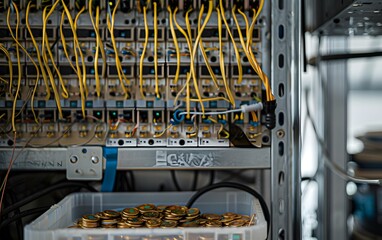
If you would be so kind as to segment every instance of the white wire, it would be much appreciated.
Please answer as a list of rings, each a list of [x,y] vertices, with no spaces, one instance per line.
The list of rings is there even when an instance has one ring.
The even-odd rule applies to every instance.
[[[188,114],[193,115],[216,115],[232,113],[237,112],[242,112],[242,109],[232,109],[234,110],[230,110],[218,112],[191,112]],[[182,115],[187,115],[187,112],[183,112],[179,113],[180,117]]]
[[[316,138],[322,150],[323,158],[325,166],[326,166],[335,174],[341,178],[346,181],[352,181],[356,183],[360,183],[373,184],[382,185],[382,179],[368,179],[357,177],[351,176],[337,164],[329,159],[329,152],[325,145],[324,141],[321,139],[319,135],[314,121],[310,113],[310,110],[307,104],[307,117],[310,121]],[[306,91],[306,102],[308,98],[308,93]]]

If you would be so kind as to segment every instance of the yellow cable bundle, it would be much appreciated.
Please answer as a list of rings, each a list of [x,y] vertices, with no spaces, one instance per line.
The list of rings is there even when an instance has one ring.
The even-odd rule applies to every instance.
[[[45,46],[46,40],[45,42],[46,34],[46,30],[45,32],[46,26],[46,21],[45,23],[46,16],[46,12],[48,9],[48,7],[46,7],[43,11],[42,20],[43,18],[43,32],[41,48],[42,52],[42,56],[46,70],[49,76],[49,78],[52,88],[57,106],[59,113],[60,118],[62,118],[62,111],[61,107],[60,98],[55,81],[54,82],[54,77],[49,66],[49,61],[45,50]],[[58,1],[54,4],[57,5]]]
[[[190,95],[191,95],[190,90],[190,86],[189,86],[191,78],[192,76],[194,79],[194,84],[195,82],[194,62],[194,59],[190,53],[190,69],[191,73],[187,73],[186,79],[186,83],[178,93],[173,103],[177,103],[178,99],[183,91],[186,90],[186,102],[187,116],[189,119],[190,115],[189,116],[190,109],[190,100],[191,102]],[[185,38],[189,49],[191,52],[192,48],[192,39],[190,39],[188,35],[184,30],[178,23],[176,19],[176,14],[178,10],[178,8],[177,7],[174,11],[174,22],[179,31],[180,31]],[[202,105],[201,97],[200,99],[199,97],[199,101],[201,105]],[[193,87],[197,88],[197,85]],[[204,110],[204,105],[203,107]]]
[[[179,78],[180,68],[180,51],[178,43],[177,38],[174,27],[173,22],[173,14],[169,5],[167,9],[169,13],[169,21],[170,29],[172,36],[174,44],[175,49],[176,51],[177,67],[174,79],[174,84],[177,84]],[[175,13],[174,18],[176,18],[176,14]]]
[[[220,9],[222,18],[225,25],[228,33],[232,42],[232,45],[234,49],[237,62],[238,72],[239,75],[238,80],[239,85],[242,81],[242,75],[243,77],[242,68],[241,59],[240,54],[238,50],[237,46],[230,29],[225,16],[225,13],[222,0],[220,0]]]
[[[47,76],[45,70],[43,66],[43,62],[41,60],[41,56],[39,48],[31,30],[29,20],[29,16],[30,8],[35,5],[32,5],[32,1],[30,1],[27,6],[26,11],[26,17],[25,15],[26,22],[26,26],[32,41],[33,45],[36,50],[37,55],[37,59],[39,63],[41,72],[43,77],[44,82],[47,95],[46,98],[47,100],[50,99],[50,88],[49,88]]]
[[[44,18],[43,21],[43,41],[45,41],[47,51],[51,60],[51,62],[55,70],[62,88],[62,94],[61,94],[64,98],[68,98],[69,96],[68,92],[63,81],[61,74],[55,62],[55,59],[52,53],[51,48],[49,42],[48,36],[45,34],[46,30],[46,24],[49,18],[52,14],[57,5],[58,5],[59,1],[57,1],[51,8]],[[44,10],[45,13],[45,10],[49,8],[47,6]]]
[[[11,8],[8,8],[7,17],[7,25],[10,32],[11,36],[16,43],[16,53],[18,61],[18,82],[16,91],[16,95],[14,97],[12,111],[12,129],[15,134],[17,130],[15,125],[16,111],[17,99],[19,95],[21,86],[21,78],[22,76],[20,59],[19,52],[19,47],[23,50],[30,59],[36,69],[37,75],[31,101],[31,109],[34,116],[34,119],[36,123],[38,123],[38,119],[35,113],[33,104],[34,102],[34,98],[36,90],[38,85],[38,81],[40,76],[39,74],[39,70],[37,65],[33,59],[26,50],[21,44],[18,40],[18,35],[19,31],[18,30],[20,19],[19,12],[17,6],[13,1],[12,4],[16,14],[16,22],[15,35],[13,34],[12,29],[10,25],[10,12]]]
[[[4,44],[0,43],[0,50],[4,53],[8,60],[9,74],[9,82],[5,81],[7,80],[2,79],[2,81],[7,82],[9,85],[9,93],[11,97],[12,95],[12,87],[13,71],[13,65],[11,59],[11,57],[8,51],[3,45]]]
[[[69,63],[69,64],[77,75],[80,81],[81,77],[77,71],[76,67],[73,64],[71,58],[70,60],[69,54],[67,48],[66,40],[64,35],[63,28],[64,24],[64,20],[66,15],[65,11],[62,11],[60,23],[60,36],[64,53]]]
[[[147,19],[147,7],[145,6],[143,6],[143,12],[145,31],[145,41],[143,47],[142,53],[140,58],[139,73],[140,79],[139,84],[141,97],[144,98],[145,98],[143,91],[143,63],[145,56],[146,51],[148,43],[149,35],[149,31]]]
[[[81,73],[81,69],[78,62],[78,57],[76,44],[77,44],[78,41],[76,32],[76,28],[73,22],[73,20],[70,14],[69,10],[66,5],[64,1],[65,0],[61,0],[63,8],[72,30],[73,36],[73,49],[75,54],[76,62],[77,73],[79,77],[79,83],[81,102],[81,107],[83,118],[87,117],[86,116],[85,111],[85,100],[86,98],[83,83],[83,81],[81,81],[82,74]],[[85,67],[84,64],[83,67]],[[86,72],[86,67],[85,70]]]
[[[95,21],[94,21],[92,9],[92,4],[93,0],[89,0],[89,15],[94,29],[96,34],[96,50],[94,60],[94,68],[95,72],[96,88],[97,96],[100,97],[101,93],[100,81],[99,77],[98,68],[98,62],[99,52],[101,49],[101,53],[103,62],[102,74],[103,78],[105,76],[106,68],[106,56],[103,45],[101,37],[99,33],[99,15],[100,9],[99,11],[99,6],[96,7],[96,17]]]
[[[208,60],[207,53],[206,55],[206,50],[204,47],[202,39],[200,37],[199,47],[201,51],[203,59],[206,65],[208,71],[211,77],[216,88],[219,89],[219,85],[218,85],[216,76],[213,71]],[[200,31],[201,27],[201,22],[204,10],[204,4],[202,4],[199,12],[198,19],[198,31]],[[189,26],[189,22],[187,19],[186,22],[187,26]]]
[[[153,2],[153,8],[154,14],[153,18],[154,26],[154,62],[155,80],[155,90],[156,98],[159,99],[160,99],[159,87],[158,76],[158,71],[157,73],[158,67],[158,36],[157,17],[157,3],[155,2]]]
[[[202,100],[198,86],[197,80],[195,74],[194,64],[193,59],[195,58],[198,46],[199,46],[199,42],[201,38],[203,32],[211,16],[213,9],[213,0],[209,0],[209,6],[207,14],[202,26],[199,31],[194,44],[193,49],[191,53],[191,74],[193,74],[194,85],[197,96],[200,102],[202,112],[204,112],[205,111],[204,106],[202,103]]]
[[[125,95],[126,100],[129,96],[129,95],[125,86],[125,83],[122,81],[125,81],[127,85],[128,81],[122,70],[122,65],[121,65],[118,53],[119,52],[116,45],[114,33],[114,24],[115,14],[118,7],[120,3],[120,0],[118,0],[113,10],[111,18],[112,18],[111,23],[109,18],[107,18],[107,21],[108,29],[110,33],[112,43],[114,52],[115,52],[115,59],[116,67],[120,83]]]
[[[221,16],[219,8],[217,8],[216,11],[217,11],[218,21],[218,26],[219,44],[219,52],[220,68],[224,84],[228,98],[233,106],[233,108],[236,108],[235,101],[235,100],[230,89],[229,85],[228,85],[225,73],[225,69],[224,58],[223,50],[222,35],[222,25]]]
[[[75,43],[76,44],[75,49],[78,48],[78,52],[79,52],[82,64],[82,82],[84,90],[85,95],[85,99],[88,95],[87,81],[86,74],[86,68],[85,59],[82,51],[81,46],[77,37],[77,34],[73,34],[73,38]],[[77,25],[80,16],[85,10],[85,5],[78,13],[75,18],[74,23],[74,30],[77,31]],[[77,53],[75,50],[76,60],[77,62],[78,56],[76,53]]]
[[[252,37],[252,32],[249,31],[251,31],[248,27],[248,20],[245,14],[239,8],[238,12],[243,16],[246,26],[246,35],[248,36],[247,41],[248,42],[245,42],[241,32],[240,27],[238,23],[235,11],[236,11],[236,5],[235,5],[232,10],[232,15],[238,30],[240,41],[244,51],[249,61],[251,66],[256,72],[262,81],[266,89],[266,95],[267,101],[275,100],[274,99],[274,97],[271,91],[268,78],[262,70],[255,57],[253,53],[250,45]],[[260,6],[259,10],[254,16],[251,26],[253,31],[254,26],[256,19],[260,12],[264,4],[264,1],[262,0],[260,4]]]

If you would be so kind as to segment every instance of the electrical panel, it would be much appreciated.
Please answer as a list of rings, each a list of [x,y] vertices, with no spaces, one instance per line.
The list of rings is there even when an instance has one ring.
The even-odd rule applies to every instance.
[[[268,78],[262,68],[269,69],[270,60],[266,26],[269,16],[261,14],[261,1],[247,0],[242,1],[232,0],[110,0],[106,1],[92,0],[21,0],[17,1],[0,1],[0,147],[6,147],[27,145],[31,147],[75,146],[85,145],[119,147],[229,147],[239,145],[262,147],[270,144],[270,131],[275,125],[275,102]]]

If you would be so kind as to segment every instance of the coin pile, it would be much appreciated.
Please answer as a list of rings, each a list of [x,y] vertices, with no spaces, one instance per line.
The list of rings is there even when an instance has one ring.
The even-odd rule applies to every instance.
[[[202,214],[198,208],[188,208],[184,206],[173,205],[169,206],[162,205],[156,206],[152,204],[143,204],[138,206],[124,209],[120,212],[112,210],[107,210],[94,214],[88,214],[83,216],[72,226],[69,228],[140,228],[144,227],[149,228],[164,228],[187,227],[237,227],[255,225],[256,223],[256,215],[251,216],[238,214],[232,212],[228,212],[221,215],[209,213]]]

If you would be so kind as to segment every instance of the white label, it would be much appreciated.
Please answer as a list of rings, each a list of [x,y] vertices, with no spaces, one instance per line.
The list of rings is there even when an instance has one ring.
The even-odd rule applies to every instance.
[[[217,164],[216,157],[214,153],[194,153],[176,152],[172,152],[168,153],[167,151],[163,150],[157,150],[156,153],[156,163],[155,167],[211,167]]]

